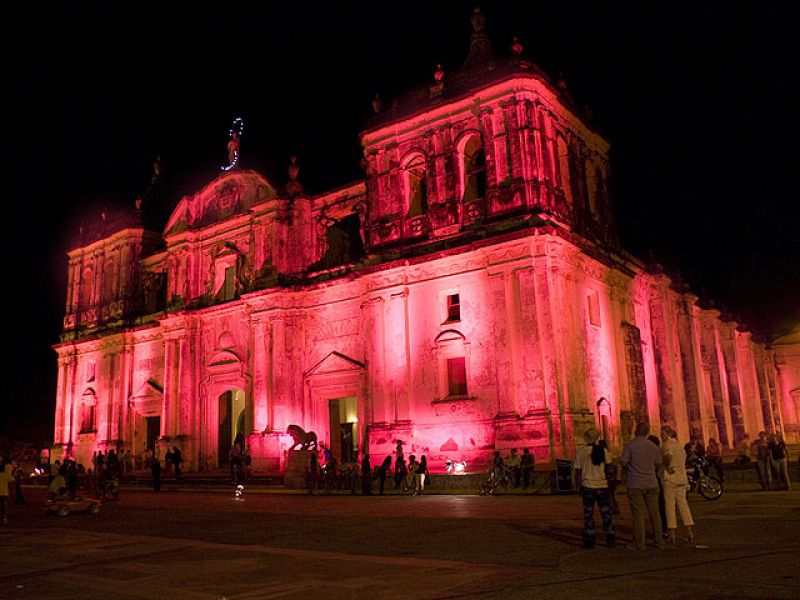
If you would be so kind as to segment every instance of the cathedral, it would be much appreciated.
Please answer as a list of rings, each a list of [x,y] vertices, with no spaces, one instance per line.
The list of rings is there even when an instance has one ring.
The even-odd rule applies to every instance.
[[[630,438],[636,422],[674,426],[681,441],[717,439],[726,450],[763,430],[784,433],[788,443],[798,441],[799,395],[782,391],[774,350],[690,292],[686,285],[619,247],[609,192],[609,143],[571,99],[562,81],[553,81],[526,58],[517,40],[505,55],[495,54],[485,33],[483,15],[475,9],[470,46],[463,65],[450,73],[438,68],[431,81],[383,106],[378,99],[361,133],[364,179],[315,196],[304,193],[293,158],[287,183],[272,181],[239,165],[240,120],[231,132],[229,162],[215,179],[177,202],[161,233],[141,224],[142,202],[123,215],[104,216],[69,250],[66,311],[58,355],[55,444],[87,464],[96,450],[181,450],[187,471],[226,469],[233,444],[249,447],[256,471],[281,474],[293,441],[286,429],[293,424],[315,433],[342,462],[365,450],[378,462],[402,440],[406,453],[425,454],[435,473],[449,460],[466,460],[470,471],[488,463],[494,450],[530,448],[539,464],[573,456],[586,428],[597,427],[615,452]]]

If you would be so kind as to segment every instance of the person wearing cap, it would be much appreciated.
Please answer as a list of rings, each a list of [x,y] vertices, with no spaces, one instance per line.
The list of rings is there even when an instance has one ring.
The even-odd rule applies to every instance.
[[[593,548],[596,539],[594,512],[595,503],[599,508],[606,542],[609,547],[613,547],[615,543],[615,536],[613,530],[613,509],[605,471],[606,465],[611,462],[607,449],[598,442],[600,434],[596,428],[591,428],[583,433],[585,445],[578,447],[576,455],[576,479],[580,484],[580,493],[582,500],[584,512],[584,524],[582,532],[583,545],[587,548]]]
[[[663,485],[667,530],[669,543],[675,543],[677,527],[676,506],[680,513],[681,519],[687,529],[687,536],[686,541],[690,543],[694,541],[694,523],[687,499],[688,483],[685,467],[686,458],[685,451],[676,438],[676,432],[672,427],[664,426],[661,430],[663,469],[661,476]]]
[[[659,488],[656,471],[661,465],[660,449],[648,439],[649,425],[646,421],[636,425],[635,438],[624,447],[620,461],[626,469],[626,488],[633,519],[634,545],[628,548],[641,550],[645,550],[645,521],[648,514],[653,527],[655,542],[659,548],[664,548],[663,532],[658,507]]]

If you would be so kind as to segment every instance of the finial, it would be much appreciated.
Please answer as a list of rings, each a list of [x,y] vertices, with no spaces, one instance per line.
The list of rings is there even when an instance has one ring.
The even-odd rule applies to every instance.
[[[482,14],[479,6],[475,6],[473,10],[473,15],[471,18],[471,22],[473,29],[475,33],[480,33],[484,32],[486,17]]]
[[[443,79],[445,74],[441,64],[437,64],[437,68],[434,74],[434,77],[437,82],[442,82]]]
[[[142,207],[142,200],[141,196],[140,196],[136,198],[134,203],[135,205],[135,209],[138,211],[140,211]]]
[[[288,169],[289,176],[291,181],[295,182],[299,173],[299,167],[297,164],[297,158],[294,154],[290,158],[290,165]]]
[[[376,93],[373,100],[372,101],[372,107],[375,114],[376,114],[380,113],[383,107],[383,104],[381,99],[380,98],[379,94]]]
[[[566,91],[567,87],[568,87],[568,83],[563,73],[559,73],[559,74],[558,78],[556,82],[556,86],[563,92]]]
[[[511,50],[515,56],[519,56],[523,53],[524,48],[517,36],[513,36],[512,39]]]

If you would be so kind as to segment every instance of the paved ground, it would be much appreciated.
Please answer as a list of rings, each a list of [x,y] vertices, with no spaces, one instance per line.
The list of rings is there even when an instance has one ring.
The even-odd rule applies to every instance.
[[[800,492],[759,492],[729,489],[721,500],[712,503],[695,496],[690,500],[698,525],[697,547],[681,545],[660,551],[653,547],[642,553],[621,548],[584,550],[580,543],[580,506],[576,496],[510,496],[488,497],[450,495],[366,497],[250,493],[239,502],[230,493],[125,491],[118,502],[105,504],[99,515],[77,514],[62,518],[45,516],[41,511],[43,491],[27,490],[28,504],[20,510],[13,505],[10,526],[0,528],[0,599],[196,599],[201,600],[279,598],[526,598],[630,597],[679,599],[800,598]],[[630,539],[630,516],[624,503],[616,528],[621,539]]]

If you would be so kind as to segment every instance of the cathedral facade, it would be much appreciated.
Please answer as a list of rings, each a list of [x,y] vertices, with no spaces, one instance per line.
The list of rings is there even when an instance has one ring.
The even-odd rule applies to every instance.
[[[235,164],[193,195],[181,198],[161,233],[148,230],[132,217],[104,224],[69,251],[66,313],[59,355],[54,441],[86,464],[96,450],[181,448],[188,470],[224,469],[233,443],[249,445],[255,469],[279,474],[284,468],[292,423],[313,431],[344,461],[365,448],[378,461],[402,439],[407,453],[426,454],[434,472],[448,460],[466,459],[472,469],[489,461],[493,450],[530,447],[540,463],[573,456],[585,428],[597,427],[618,451],[639,421],[675,426],[680,440],[716,438],[727,449],[762,430],[783,432],[789,442],[798,439],[797,399],[781,393],[773,351],[661,271],[625,252],[618,244],[608,190],[609,144],[571,100],[564,86],[553,83],[514,46],[508,58],[493,55],[477,12],[469,55],[460,70],[437,76],[383,110],[379,105],[362,133],[364,179],[320,195],[305,195],[293,162],[288,183],[280,185]]]

